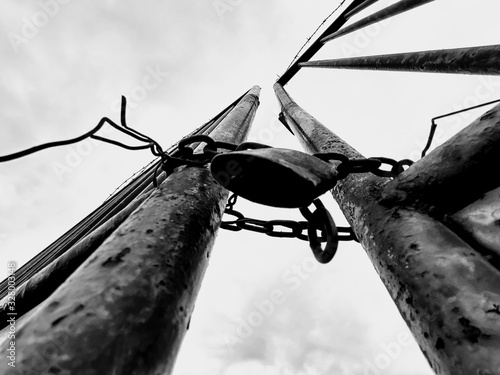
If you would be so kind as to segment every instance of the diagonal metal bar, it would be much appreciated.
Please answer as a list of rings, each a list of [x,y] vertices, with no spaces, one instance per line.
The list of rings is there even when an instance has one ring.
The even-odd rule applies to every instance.
[[[343,28],[338,31],[327,36],[321,39],[321,42],[324,43],[356,31],[360,29],[381,21],[385,20],[418,7],[433,1],[435,0],[400,0],[400,1],[383,9],[352,24]]]
[[[384,55],[368,56],[328,60],[314,61],[299,63],[301,67],[372,70],[440,73],[468,74],[489,75],[500,75],[500,45],[486,46],[413,52]]]
[[[16,333],[16,346],[23,349],[16,352],[16,368],[4,368],[4,374],[24,374],[28,375],[53,373],[66,374],[170,374],[181,342],[188,327],[194,304],[224,210],[228,192],[213,179],[207,167],[180,167],[164,181],[140,207],[134,211],[106,241],[41,305],[24,319]],[[253,87],[210,135],[217,141],[239,143],[245,139],[257,108],[260,88]],[[0,347],[5,353],[9,343],[3,343]]]
[[[286,85],[290,80],[300,69],[299,63],[302,62],[309,61],[321,48],[325,44],[320,41],[320,39],[338,30],[346,23],[348,19],[345,15],[350,12],[358,6],[362,4],[366,0],[354,0],[332,23],[310,46],[302,55],[297,58],[297,59],[278,80],[277,82],[282,85]]]
[[[346,13],[345,17],[348,19],[349,19],[360,12],[379,1],[380,0],[367,0],[355,8],[350,11]]]
[[[497,374],[500,367],[500,314],[495,306],[500,306],[500,272],[478,251],[438,220],[428,215],[433,211],[424,203],[414,202],[410,205],[395,200],[391,201],[384,199],[384,193],[389,185],[398,185],[398,179],[391,182],[386,179],[367,174],[349,175],[337,184],[332,193],[371,260],[375,268],[435,372],[443,375],[488,374]],[[310,153],[323,152],[337,152],[350,157],[360,157],[359,153],[297,105],[279,84],[275,84],[275,91],[287,121],[304,148]],[[434,160],[435,167],[448,168],[453,163],[452,169],[459,171],[464,161],[458,158],[460,145],[447,155],[432,153],[414,165],[421,171],[417,164]],[[470,141],[476,138],[488,139],[494,121],[490,121],[487,132],[471,131],[472,127],[467,129]],[[461,200],[461,194],[454,194],[460,183],[447,192],[457,200]],[[412,166],[405,172],[413,175]],[[476,153],[481,154],[483,150],[476,148]],[[492,119],[491,114],[483,120]],[[496,143],[498,149],[498,138],[494,138]],[[492,145],[486,152],[492,152]],[[436,181],[442,179],[436,174]],[[423,186],[428,180],[421,180]]]

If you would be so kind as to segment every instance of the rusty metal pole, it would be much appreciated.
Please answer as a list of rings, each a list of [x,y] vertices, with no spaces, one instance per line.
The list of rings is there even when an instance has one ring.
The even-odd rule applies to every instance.
[[[486,46],[440,50],[435,50],[371,56],[302,62],[298,65],[302,67],[345,69],[374,70],[443,73],[468,74],[495,75],[500,74],[500,45]]]
[[[105,224],[115,216],[140,194],[151,187],[152,174],[159,162],[148,165],[138,176],[131,180],[128,184],[118,191],[114,193],[100,206],[50,245],[44,249],[20,268],[16,272],[16,281],[19,286],[22,283],[27,282],[45,267],[62,255],[84,237],[88,235],[97,228]],[[186,136],[187,137],[197,134],[209,134],[243,97],[245,93],[237,99],[209,121],[198,128]],[[0,282],[0,298],[6,297],[7,292],[7,279]],[[171,153],[175,151],[176,146],[168,148],[167,152]],[[158,179],[162,178],[162,174],[159,174]]]
[[[321,39],[321,42],[324,43],[356,31],[360,29],[408,11],[433,1],[435,0],[400,0],[400,1],[368,16]]]
[[[437,185],[441,179],[438,169],[451,167],[459,174],[464,162],[460,155],[460,145],[453,145],[453,139],[415,164],[393,181],[368,174],[354,174],[339,182],[332,192],[386,287],[433,369],[437,374],[456,375],[483,374],[500,374],[500,313],[496,307],[500,306],[500,272],[477,250],[463,240],[460,233],[456,233],[444,224],[442,218],[431,217],[432,209],[430,204],[417,199],[405,204],[406,194],[397,194],[405,185],[406,176],[413,176],[412,182],[425,186],[427,179],[420,179],[415,172],[425,172],[429,163],[433,165],[432,175]],[[286,120],[305,149],[310,153],[325,152],[337,152],[352,158],[362,157],[358,152],[297,105],[279,84],[275,84],[275,90]],[[492,168],[496,168],[496,151],[499,147],[500,133],[500,106],[496,108],[460,133],[475,145],[491,142],[485,153],[493,153],[492,159],[485,162]],[[470,175],[455,179],[457,186],[448,193],[457,200],[461,200],[461,186]],[[466,157],[483,159],[482,150],[472,145],[466,153]],[[460,203],[466,206],[473,197],[467,197]],[[484,176],[476,183],[481,184],[489,176]],[[448,150],[450,153],[439,153],[440,149]],[[475,131],[478,124],[483,131]]]
[[[16,339],[16,368],[6,368],[3,374],[167,374],[171,372],[183,337],[188,327],[195,301],[226,203],[228,192],[215,182],[207,168],[193,167],[180,167],[135,211],[125,221],[73,275],[44,302],[33,315],[27,317],[18,328]],[[245,139],[257,107],[260,88],[254,86],[211,134],[215,140],[239,143]],[[1,349],[6,352],[5,344]]]
[[[95,230],[89,234],[52,262],[39,271],[27,281],[16,285],[16,318],[18,319],[49,297],[97,248],[111,235],[128,216],[143,203],[151,193],[150,189],[135,199],[122,210]],[[8,305],[9,295],[0,300],[0,330],[8,324],[9,303]]]

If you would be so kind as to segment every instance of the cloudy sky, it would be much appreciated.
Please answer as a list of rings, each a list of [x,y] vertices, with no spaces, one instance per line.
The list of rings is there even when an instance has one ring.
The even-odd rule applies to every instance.
[[[84,1],[58,0],[24,1],[6,0],[0,3],[0,125],[0,156],[46,142],[78,136],[92,128],[104,115],[118,120],[117,105],[122,94],[129,99],[128,123],[167,147],[209,119],[254,84],[262,86],[261,103],[250,138],[276,146],[300,149],[297,143],[277,121],[278,106],[271,87],[309,35],[337,5],[339,1],[253,0]],[[307,244],[294,240],[268,238],[254,233],[220,233],[175,373],[179,375],[218,374],[224,375],[269,374],[288,375],[347,374],[431,375],[431,371],[360,246],[356,244],[342,244],[337,257],[328,266],[312,263]],[[431,118],[454,110],[500,98],[500,79],[491,77],[367,72],[303,69],[286,88],[298,103],[365,155],[417,159],[426,139]],[[6,277],[7,261],[15,260],[20,266],[99,205],[123,181],[153,158],[147,151],[126,151],[108,144],[88,143],[48,150],[0,166],[0,277]],[[493,44],[498,44],[500,4],[493,0],[440,0],[407,14],[328,44],[315,58],[324,58]],[[270,209],[241,201],[239,208],[249,217],[302,219],[296,211]],[[441,121],[436,143],[442,142],[487,109]],[[340,225],[346,223],[330,196],[323,198]],[[381,0],[374,10],[395,1]]]

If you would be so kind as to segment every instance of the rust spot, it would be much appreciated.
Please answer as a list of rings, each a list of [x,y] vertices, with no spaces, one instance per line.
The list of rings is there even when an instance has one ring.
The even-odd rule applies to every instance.
[[[444,349],[445,345],[444,341],[440,338],[438,338],[436,342],[435,347],[437,350],[441,350]]]
[[[74,310],[75,313],[77,313],[83,310],[84,309],[84,305],[83,304],[79,304]]]
[[[417,243],[411,243],[410,248],[411,249],[418,250],[419,248],[419,247]]]
[[[68,316],[66,315],[63,316],[57,319],[52,322],[52,326],[55,326],[65,319]]]
[[[146,234],[150,234],[154,232],[153,231],[152,229],[148,229],[146,232]]]
[[[500,226],[500,219],[498,219],[494,221],[494,223],[496,226]]]
[[[56,301],[53,302],[48,305],[48,310],[51,311],[55,310],[60,304],[60,302]]]
[[[394,211],[392,215],[391,215],[393,219],[397,219],[401,217],[401,216],[398,211]]]
[[[105,261],[101,264],[104,266],[112,266],[121,262],[126,254],[130,253],[131,249],[127,247],[128,248],[125,248],[121,251],[116,256],[110,257]]]
[[[62,372],[62,370],[60,368],[53,366],[49,368],[48,372],[51,374],[58,374]]]
[[[493,304],[493,308],[486,311],[486,313],[492,313],[500,315],[500,305],[498,304]]]
[[[463,327],[463,331],[462,331],[464,334],[466,339],[472,343],[477,343],[479,338],[480,337],[482,333],[480,329],[474,326],[470,325],[470,321],[467,319],[463,317],[459,318],[459,322]]]
[[[480,121],[491,119],[495,117],[495,113],[488,113],[484,115],[480,118]]]
[[[161,280],[158,284],[158,286],[165,286],[166,284],[167,283],[163,280]]]

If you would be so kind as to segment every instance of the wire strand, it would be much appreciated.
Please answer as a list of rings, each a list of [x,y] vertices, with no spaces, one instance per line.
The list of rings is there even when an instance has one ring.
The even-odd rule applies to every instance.
[[[347,0],[343,0],[320,24],[313,33],[306,41],[301,47],[297,53],[292,60],[292,61],[289,65],[286,70],[288,70],[296,61],[302,51],[305,47],[316,34],[323,25],[336,13],[338,9],[340,9],[345,2]]]
[[[150,148],[152,153],[156,156],[163,156],[163,151],[161,147],[157,142],[150,138],[131,128],[126,125],[126,98],[122,95],[121,116],[121,126],[116,124],[110,119],[104,116],[93,129],[84,134],[74,138],[60,141],[50,142],[32,147],[31,148],[0,157],[0,163],[18,159],[43,150],[46,149],[61,146],[77,143],[88,138],[92,138],[104,142],[108,143],[130,150],[140,150]],[[126,134],[142,142],[146,142],[148,145],[136,146],[129,146],[119,142],[95,135],[106,123],[110,125],[121,132]]]

